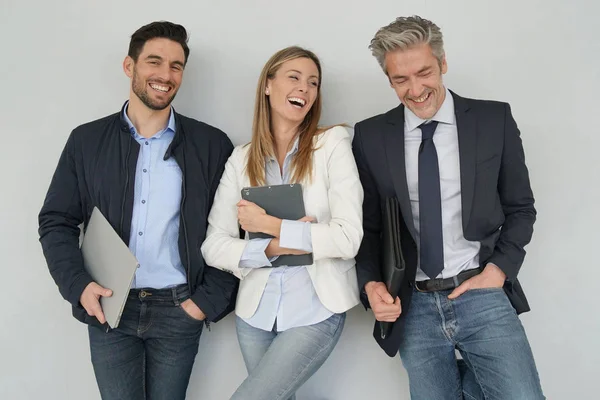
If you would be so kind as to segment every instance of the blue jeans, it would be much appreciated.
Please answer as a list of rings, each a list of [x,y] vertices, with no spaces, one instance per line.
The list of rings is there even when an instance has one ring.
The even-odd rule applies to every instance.
[[[118,327],[108,332],[101,328],[89,326],[91,357],[102,400],[122,400],[173,400],[184,399],[198,348],[203,322],[192,318],[183,309],[179,304],[189,298],[188,285],[181,285],[176,288],[159,290],[155,289],[131,290]]]
[[[447,298],[451,290],[425,293],[414,290],[410,309],[406,316],[405,330],[400,346],[400,355],[409,377],[411,400],[479,399],[494,400],[531,400],[544,399],[532,352],[523,327],[515,311],[501,288],[469,290],[454,301]],[[456,359],[455,348],[461,353],[467,368],[461,368]]]
[[[333,315],[325,321],[312,325],[294,328],[282,332],[266,331],[253,327],[238,317],[236,321],[236,326],[239,343],[249,376],[244,381],[233,395],[230,400],[276,400],[295,399],[295,393],[301,385],[321,367],[333,350],[341,335],[346,317],[344,313]]]

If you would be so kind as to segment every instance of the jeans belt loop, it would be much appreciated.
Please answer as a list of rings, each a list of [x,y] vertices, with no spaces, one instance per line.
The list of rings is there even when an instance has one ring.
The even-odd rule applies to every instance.
[[[177,292],[177,287],[172,287],[171,289],[173,300],[175,306],[179,306],[180,304]]]

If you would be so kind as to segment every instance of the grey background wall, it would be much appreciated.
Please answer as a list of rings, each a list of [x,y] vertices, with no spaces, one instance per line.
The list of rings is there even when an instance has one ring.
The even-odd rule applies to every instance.
[[[89,356],[86,328],[71,317],[69,305],[63,301],[48,273],[37,239],[37,215],[61,150],[72,127],[117,111],[128,94],[128,81],[120,68],[132,32],[151,20],[166,19],[184,24],[191,34],[191,57],[175,107],[181,112],[222,128],[237,145],[249,141],[255,85],[263,63],[278,49],[295,43],[311,48],[323,59],[324,123],[353,123],[396,106],[398,102],[366,46],[377,29],[400,15],[419,14],[438,22],[445,35],[449,71],[445,78],[448,87],[465,96],[509,101],[521,130],[540,218],[520,276],[534,311],[521,316],[532,345],[548,399],[589,399],[596,392],[600,358],[597,294],[600,187],[598,109],[600,47],[596,27],[600,9],[596,1],[525,0],[485,1],[476,0],[334,1],[228,1],[156,0],[52,1],[0,0],[0,152],[1,193],[0,198],[0,399],[99,399]],[[325,365],[299,392],[299,399],[346,400],[372,398],[408,399],[407,379],[399,358],[389,359],[371,340],[372,314],[358,307],[351,311],[341,342]],[[231,316],[203,335],[189,390],[189,399],[227,400],[245,375]]]

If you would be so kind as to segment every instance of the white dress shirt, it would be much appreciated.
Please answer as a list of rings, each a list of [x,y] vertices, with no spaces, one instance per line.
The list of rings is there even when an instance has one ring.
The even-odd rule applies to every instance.
[[[479,267],[479,259],[480,243],[469,241],[464,238],[462,223],[461,190],[458,133],[455,116],[454,103],[451,93],[446,88],[446,97],[441,107],[431,120],[439,122],[433,137],[438,157],[442,212],[444,268],[437,278],[447,278],[455,276],[463,271]],[[419,219],[418,164],[419,148],[423,137],[419,126],[426,121],[418,117],[405,106],[405,122],[404,126],[405,140],[405,162],[408,188],[415,229],[418,237],[420,228]],[[419,281],[431,279],[418,266],[416,280]]]

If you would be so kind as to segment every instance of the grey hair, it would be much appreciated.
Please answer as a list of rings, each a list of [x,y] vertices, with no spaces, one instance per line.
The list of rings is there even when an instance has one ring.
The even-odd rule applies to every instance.
[[[384,27],[378,30],[371,42],[369,48],[383,70],[387,74],[385,63],[385,56],[387,52],[398,50],[405,50],[411,47],[422,44],[427,44],[431,47],[433,54],[437,59],[441,67],[445,54],[443,46],[443,36],[439,27],[432,22],[415,15],[408,17],[398,17],[395,21]]]

